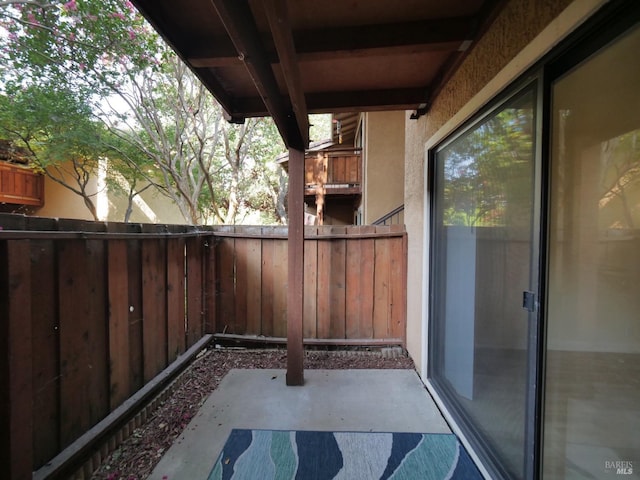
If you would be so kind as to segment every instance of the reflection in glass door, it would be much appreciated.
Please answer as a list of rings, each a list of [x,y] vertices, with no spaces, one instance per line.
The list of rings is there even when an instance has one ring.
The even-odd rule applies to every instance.
[[[431,378],[468,428],[468,436],[475,441],[477,448],[493,459],[497,469],[507,478],[523,478],[525,467],[525,434],[528,368],[529,314],[522,307],[524,291],[531,290],[532,241],[536,108],[535,86],[531,86],[438,150],[435,154],[433,284],[434,303],[433,310]]]
[[[640,28],[636,28],[553,84],[548,290],[547,295],[547,348],[543,464],[544,479],[574,479],[640,478],[640,60]]]

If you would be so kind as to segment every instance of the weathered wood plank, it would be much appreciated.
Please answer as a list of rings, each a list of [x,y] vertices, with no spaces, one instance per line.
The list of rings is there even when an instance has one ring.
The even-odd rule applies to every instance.
[[[374,294],[374,317],[373,322],[374,338],[384,338],[390,335],[389,321],[390,301],[390,245],[388,239],[385,238],[375,239],[375,262],[374,267],[375,271]]]
[[[331,228],[326,226],[318,227],[317,256],[317,283],[318,287],[317,292],[317,338],[324,339],[331,338],[331,300],[330,296],[331,280],[331,259],[332,249],[331,240],[321,240],[322,236],[331,233]]]
[[[302,287],[303,279],[299,279],[299,285],[293,286],[287,274],[288,241],[282,240],[275,240],[273,253],[274,257],[274,266],[273,264],[274,279],[273,320],[274,318],[273,333],[276,336],[287,336],[287,323],[289,319],[287,314],[288,304],[287,298],[290,293],[291,288],[297,289]],[[302,302],[300,305],[300,328],[302,328]],[[302,301],[302,292],[299,293],[301,303]],[[303,268],[302,263],[300,268]]]
[[[262,322],[261,331],[264,336],[274,336],[274,292],[277,287],[274,272],[274,258],[275,244],[278,240],[268,240],[262,240],[262,270],[261,274],[262,296],[261,307],[262,305]]]
[[[261,271],[262,257],[262,251],[260,239],[246,239],[246,261],[247,273],[246,278],[247,282],[246,307],[246,315],[247,319],[246,326],[247,333],[261,334],[262,287]]]
[[[167,239],[167,346],[168,344],[167,361],[170,363],[185,351],[186,345],[186,335],[185,324],[186,320],[185,301],[185,238]]]
[[[2,478],[22,480],[31,479],[33,455],[33,443],[32,436],[33,428],[32,335],[31,312],[31,280],[30,245],[29,241],[2,241],[0,245],[0,312],[2,320],[0,324],[0,474]]]
[[[190,347],[196,343],[203,335],[203,318],[204,312],[202,276],[203,258],[203,247],[202,240],[197,237],[187,239],[186,243],[187,259],[187,326],[188,330],[187,339],[187,346]]]
[[[345,315],[346,293],[345,289],[346,281],[346,240],[342,239],[335,239],[330,241],[331,248],[330,277],[329,289],[330,307],[330,321],[329,334],[330,338],[346,338],[346,324]],[[341,234],[346,233],[346,227],[332,227],[332,233]]]
[[[216,265],[216,251],[215,238],[212,236],[206,238],[205,249],[204,289],[205,301],[205,333],[210,334],[215,333],[217,328],[217,295],[218,285]]]
[[[129,357],[131,389],[129,395],[141,388],[144,383],[143,362],[143,330],[142,279],[142,240],[127,240],[127,247],[128,286],[129,308]]]
[[[318,269],[318,241],[314,238],[318,228],[309,226],[305,228],[305,236],[312,235],[314,239],[305,240],[304,255],[304,300],[303,323],[303,338],[317,338],[317,317],[318,281],[317,277]]]
[[[110,372],[110,406],[112,410],[122,403],[128,397],[131,390],[130,381],[129,348],[129,313],[127,251],[127,242],[123,240],[111,240],[108,245],[108,286],[109,308],[109,350]]]
[[[218,254],[217,261],[219,285],[218,306],[220,312],[218,318],[219,324],[218,328],[229,333],[236,333],[235,326],[235,238],[222,238],[218,246]]]
[[[107,276],[107,259],[106,242],[102,240],[86,240],[87,260],[86,268],[89,284],[88,293],[89,297],[88,310],[89,317],[87,326],[89,335],[87,343],[89,362],[87,366],[88,372],[90,397],[89,412],[90,425],[92,426],[107,415],[109,411],[109,350]]]
[[[143,361],[144,383],[148,382],[167,365],[167,333],[166,310],[166,256],[165,239],[148,239],[142,243],[142,265],[143,339]]]
[[[90,350],[96,341],[91,335],[95,335],[93,321],[90,317],[94,308],[92,304],[93,295],[91,291],[95,287],[90,276],[95,274],[96,267],[91,265],[92,255],[86,242],[81,240],[70,240],[59,244],[59,300],[60,322],[60,372],[61,376],[60,391],[61,398],[60,419],[60,445],[64,448],[91,426],[94,407],[90,407],[92,400],[97,396],[97,392],[92,391],[93,354]]]
[[[32,351],[39,353],[33,356],[33,440],[34,468],[41,466],[58,452],[59,442],[59,434],[58,415],[60,402],[58,349],[59,343],[58,330],[56,255],[55,243],[50,240],[31,240],[31,278],[37,278],[38,282],[32,282],[31,295],[32,343]]]
[[[346,315],[346,338],[373,338],[373,292],[374,278],[373,261],[374,243],[373,239],[360,239],[355,238],[346,240]],[[360,233],[373,231],[374,227],[347,227],[347,233]]]
[[[240,333],[244,334],[248,333],[247,326],[247,296],[248,292],[247,285],[248,280],[247,249],[247,239],[237,238],[235,242],[235,273],[236,273],[234,302],[235,304],[235,333]]]
[[[391,258],[390,267],[390,336],[400,338],[405,338],[406,298],[406,237],[398,237],[396,238],[389,238]]]

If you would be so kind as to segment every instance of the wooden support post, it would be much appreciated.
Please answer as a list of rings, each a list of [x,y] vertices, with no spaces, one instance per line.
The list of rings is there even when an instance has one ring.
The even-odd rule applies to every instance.
[[[32,350],[31,298],[31,258],[29,241],[0,241],[0,474],[0,478],[16,480],[30,480],[33,467],[33,433]]]
[[[286,384],[290,386],[299,386],[304,384],[303,361],[303,304],[304,282],[304,152],[293,148],[289,148],[289,178],[288,201],[288,275],[287,298],[287,365]]]

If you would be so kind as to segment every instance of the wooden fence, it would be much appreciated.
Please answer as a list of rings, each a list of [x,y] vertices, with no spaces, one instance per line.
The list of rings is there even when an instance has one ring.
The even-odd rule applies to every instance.
[[[212,275],[211,238],[190,233],[184,228],[182,233],[166,233],[166,227],[98,223],[28,218],[19,216],[0,215],[0,339],[2,343],[0,363],[0,436],[0,477],[5,478],[31,478],[31,472],[40,467],[101,420],[164,369],[209,330],[206,302],[214,298],[207,275]],[[11,233],[10,230],[38,230]]]
[[[393,343],[404,342],[406,314],[406,234],[403,226],[380,226],[339,227],[333,226],[305,227],[305,252],[303,337],[308,340],[325,340],[329,343],[366,343],[371,340]],[[287,251],[286,228],[268,227],[220,227],[214,229],[218,245],[216,256],[218,287],[216,325],[216,332],[221,333],[286,338]]]
[[[221,227],[198,231],[191,227],[100,223],[37,218],[0,214],[0,478],[26,479],[138,392],[192,345],[209,333],[286,338],[287,247],[286,228]],[[401,226],[383,227],[307,227],[305,243],[304,302],[304,338],[339,343],[379,342],[402,343],[404,339],[406,310],[406,234]]]

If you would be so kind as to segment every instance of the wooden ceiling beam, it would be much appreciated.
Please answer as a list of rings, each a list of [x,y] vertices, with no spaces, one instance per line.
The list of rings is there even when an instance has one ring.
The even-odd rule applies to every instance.
[[[470,39],[474,31],[476,23],[473,17],[450,18],[375,25],[363,25],[355,27],[344,27],[307,30],[293,32],[297,50],[303,60],[309,59],[351,56],[359,51],[374,53],[378,50],[416,50],[417,46],[422,51],[441,49],[443,44],[449,44],[453,42],[463,42]]]
[[[428,94],[426,88],[400,88],[398,89],[389,89],[337,92],[319,92],[307,94],[307,105],[311,113],[334,113],[379,110],[400,110],[413,109],[417,105],[424,102]]]
[[[291,25],[286,0],[264,0],[265,9],[281,67],[289,96],[298,127],[302,135],[306,148],[309,142],[309,124],[307,108],[293,38],[291,32]]]
[[[432,51],[447,48],[453,42],[461,43],[473,39],[478,23],[472,16],[388,24],[316,29],[293,31],[293,41],[298,60],[303,61],[374,55]],[[188,60],[195,68],[234,66],[240,63],[237,52],[225,37],[206,39],[195,39],[188,44],[197,46],[197,50],[191,50],[187,55]],[[270,63],[278,63],[277,53],[270,49],[268,41],[263,37],[262,44],[266,46],[265,51]]]
[[[247,1],[239,0],[211,0],[228,34],[236,49],[237,55],[244,64],[269,114],[273,119],[286,145],[303,151],[306,147],[302,133],[296,124],[293,112],[285,103],[281,94],[274,74],[262,43],[261,38],[252,13]],[[234,108],[235,112],[243,109]]]
[[[309,93],[305,95],[308,112],[312,114],[321,113],[347,113],[357,111],[388,110],[408,110],[415,109],[417,105],[424,103],[428,97],[428,91],[424,88],[400,88],[398,89],[364,90],[360,91],[321,92]],[[235,100],[236,110],[245,112],[247,117],[259,117],[269,115],[259,97],[240,97]],[[289,101],[285,97],[283,101]]]

